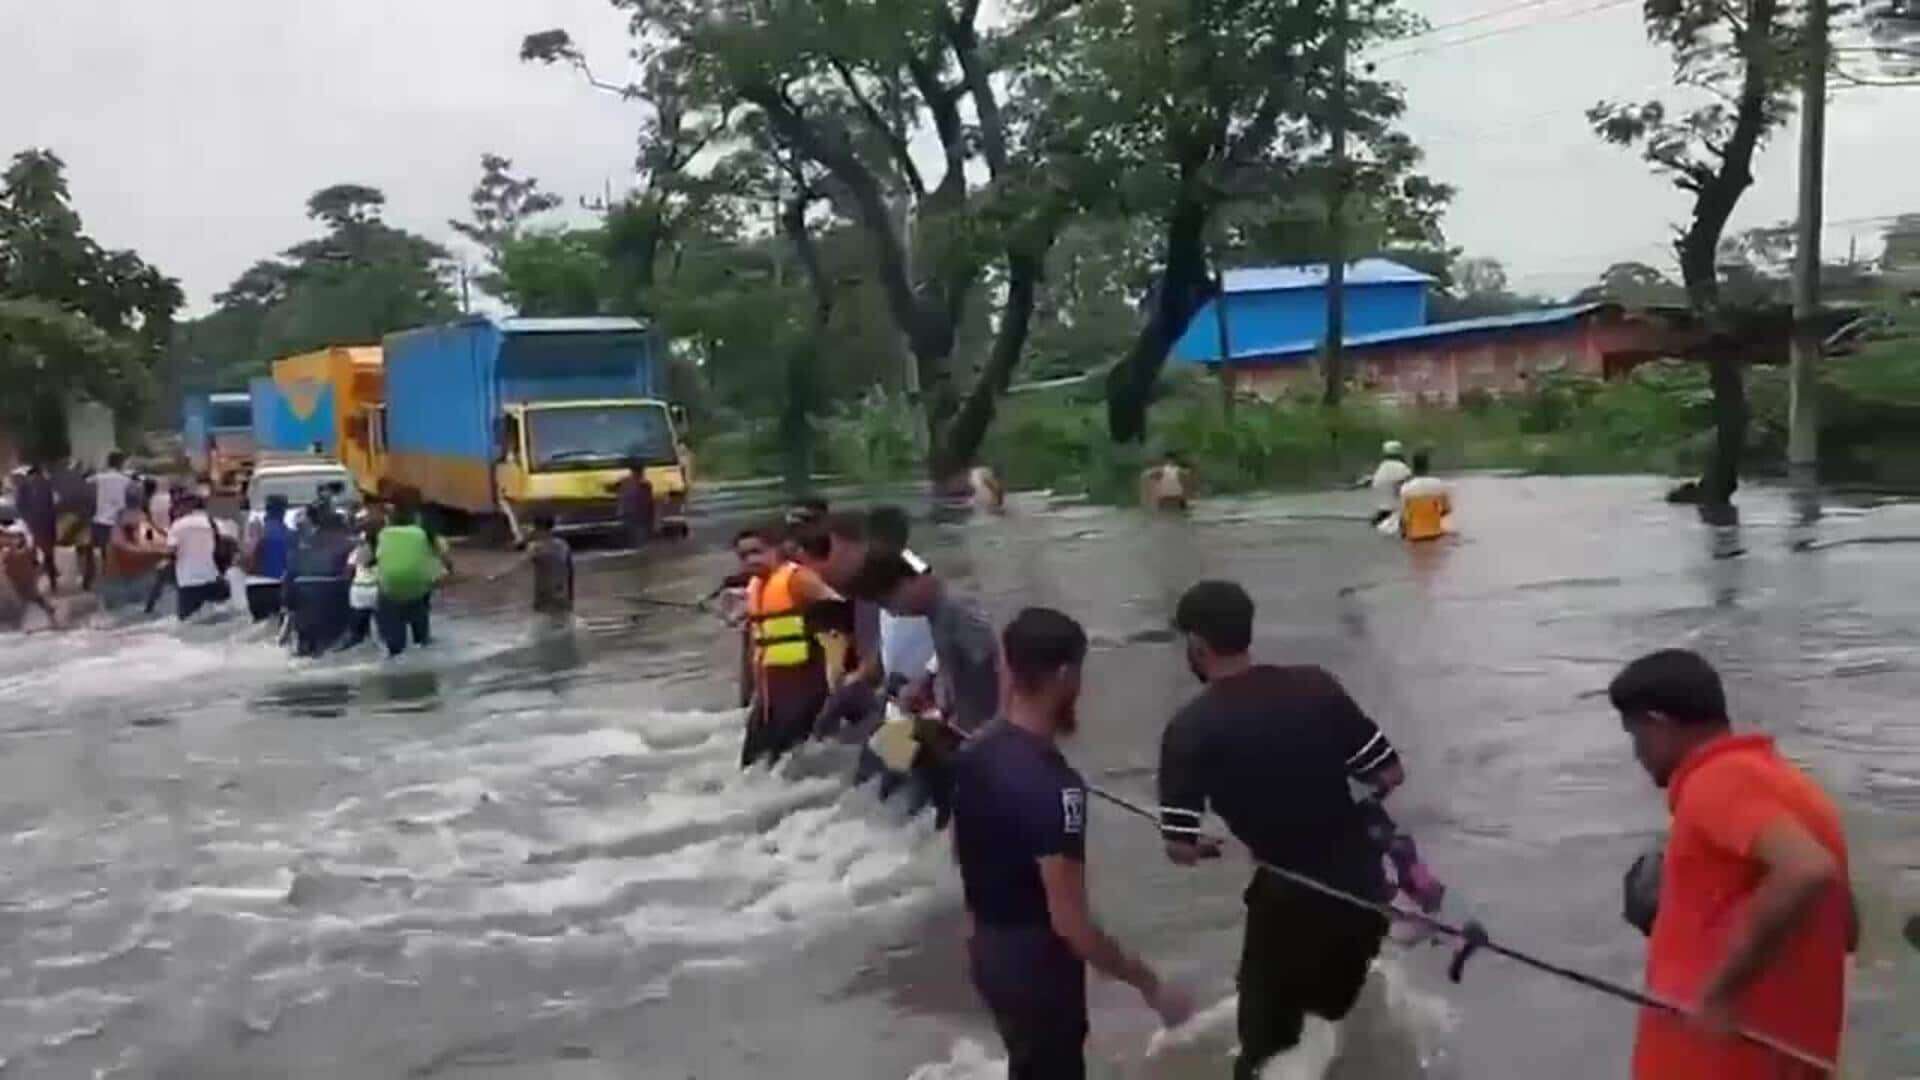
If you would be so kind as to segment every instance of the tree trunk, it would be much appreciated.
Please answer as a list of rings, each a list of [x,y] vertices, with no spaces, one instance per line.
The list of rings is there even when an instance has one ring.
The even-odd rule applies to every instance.
[[[1700,483],[1701,504],[1708,506],[1727,506],[1738,487],[1740,460],[1744,450],[1749,412],[1744,389],[1743,360],[1736,348],[1728,344],[1715,348],[1708,361],[1715,428],[1714,450]]]
[[[1721,308],[1716,259],[1723,231],[1740,198],[1752,182],[1751,163],[1765,129],[1769,73],[1768,36],[1775,18],[1778,0],[1754,0],[1748,11],[1746,37],[1739,48],[1744,69],[1734,125],[1715,170],[1693,176],[1694,216],[1678,245],[1684,283],[1693,312],[1705,330],[1715,426],[1714,452],[1700,483],[1700,502],[1705,507],[1727,507],[1737,489],[1749,415],[1744,383],[1745,358]]]
[[[814,431],[811,419],[815,363],[831,317],[833,297],[816,245],[806,222],[807,196],[803,194],[784,201],[779,221],[805,273],[813,300],[811,318],[801,339],[793,342],[787,350],[786,401],[782,413],[782,437],[786,450],[786,483],[797,494],[812,484]]]
[[[998,398],[1006,393],[1028,336],[1047,248],[1051,246],[1051,229],[1038,254],[1028,251],[1009,251],[1007,296],[988,362],[948,426],[940,434],[930,456],[929,468],[936,487],[958,476],[974,462],[980,445],[996,414]]]
[[[1106,379],[1109,435],[1114,443],[1138,443],[1145,439],[1147,414],[1154,389],[1170,349],[1187,328],[1195,314],[1215,293],[1205,260],[1205,230],[1210,208],[1185,184],[1180,199],[1169,218],[1163,271],[1146,321],[1125,358],[1111,368]]]

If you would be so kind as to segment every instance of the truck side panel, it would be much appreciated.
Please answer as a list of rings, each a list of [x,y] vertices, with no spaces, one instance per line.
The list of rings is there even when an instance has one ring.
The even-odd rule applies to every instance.
[[[205,394],[196,393],[185,396],[182,405],[182,425],[183,447],[191,469],[197,474],[206,472],[208,468],[208,400]]]
[[[273,447],[272,434],[273,417],[277,407],[276,400],[278,396],[273,379],[268,375],[249,379],[250,405],[252,416],[252,428],[256,447],[264,448]]]
[[[385,339],[385,357],[389,452],[386,477],[394,484],[418,489],[428,502],[473,513],[492,512],[495,426],[498,405],[495,379],[500,335],[482,319],[464,322],[397,333]]]
[[[335,394],[332,374],[333,350],[324,350],[283,359],[274,363],[272,377],[268,382],[273,392],[271,402],[262,413],[256,391],[256,437],[262,449],[287,452],[307,452],[317,443],[326,454],[337,454],[338,448]],[[265,428],[258,421],[264,414]]]
[[[510,334],[500,349],[501,398],[512,403],[642,398],[659,396],[651,338],[647,333],[587,333]]]

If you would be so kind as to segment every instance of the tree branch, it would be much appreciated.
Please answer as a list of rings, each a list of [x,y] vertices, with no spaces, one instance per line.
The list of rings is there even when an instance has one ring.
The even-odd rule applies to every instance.
[[[878,179],[849,146],[823,137],[787,96],[764,82],[742,87],[743,99],[763,109],[776,136],[796,153],[819,164],[846,189],[852,213],[868,240],[891,311],[917,356],[945,355],[945,339],[950,337],[927,316],[908,274],[904,244],[894,225]]]
[[[926,192],[924,180],[911,154],[908,142],[861,89],[853,71],[839,56],[829,56],[828,60],[845,88],[869,124],[884,142],[894,162],[916,196],[924,196]]]
[[[973,98],[982,136],[983,149],[991,175],[998,180],[1007,173],[1009,162],[1004,118],[991,83],[989,70],[980,54],[978,37],[970,17],[963,21],[955,20],[943,9],[940,18],[942,29],[959,64],[968,94]],[[964,7],[970,14],[977,12],[978,0],[966,0]]]
[[[942,146],[946,167],[937,192],[947,198],[956,198],[965,188],[964,166],[966,155],[964,127],[957,105],[962,88],[946,86],[928,57],[916,56],[908,58],[907,65],[910,77],[926,103]]]

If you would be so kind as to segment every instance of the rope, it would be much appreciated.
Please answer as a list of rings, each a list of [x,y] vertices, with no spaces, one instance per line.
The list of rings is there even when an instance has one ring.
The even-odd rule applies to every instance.
[[[1259,868],[1298,885],[1353,906],[1373,911],[1392,921],[1408,922],[1462,943],[1449,968],[1450,980],[1460,983],[1466,962],[1474,952],[1484,949],[1538,970],[1635,1004],[1692,1020],[1697,1014],[1680,1004],[1595,975],[1564,966],[1495,941],[1476,919],[1457,926],[1419,911],[1360,897],[1306,875],[1271,864],[1249,854],[1249,860]],[[1832,1076],[1837,1070],[1836,1064],[1766,1034],[1735,1026],[1731,1034]],[[1090,785],[1088,789],[1095,796],[1158,826],[1160,818],[1148,809],[1115,794]]]

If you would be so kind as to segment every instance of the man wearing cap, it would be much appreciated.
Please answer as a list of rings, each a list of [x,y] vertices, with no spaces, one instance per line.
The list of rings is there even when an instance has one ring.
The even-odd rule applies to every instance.
[[[1382,447],[1383,459],[1374,471],[1368,483],[1375,495],[1376,510],[1372,520],[1376,526],[1398,512],[1400,505],[1400,487],[1414,474],[1406,461],[1403,444],[1397,440],[1387,440]]]

